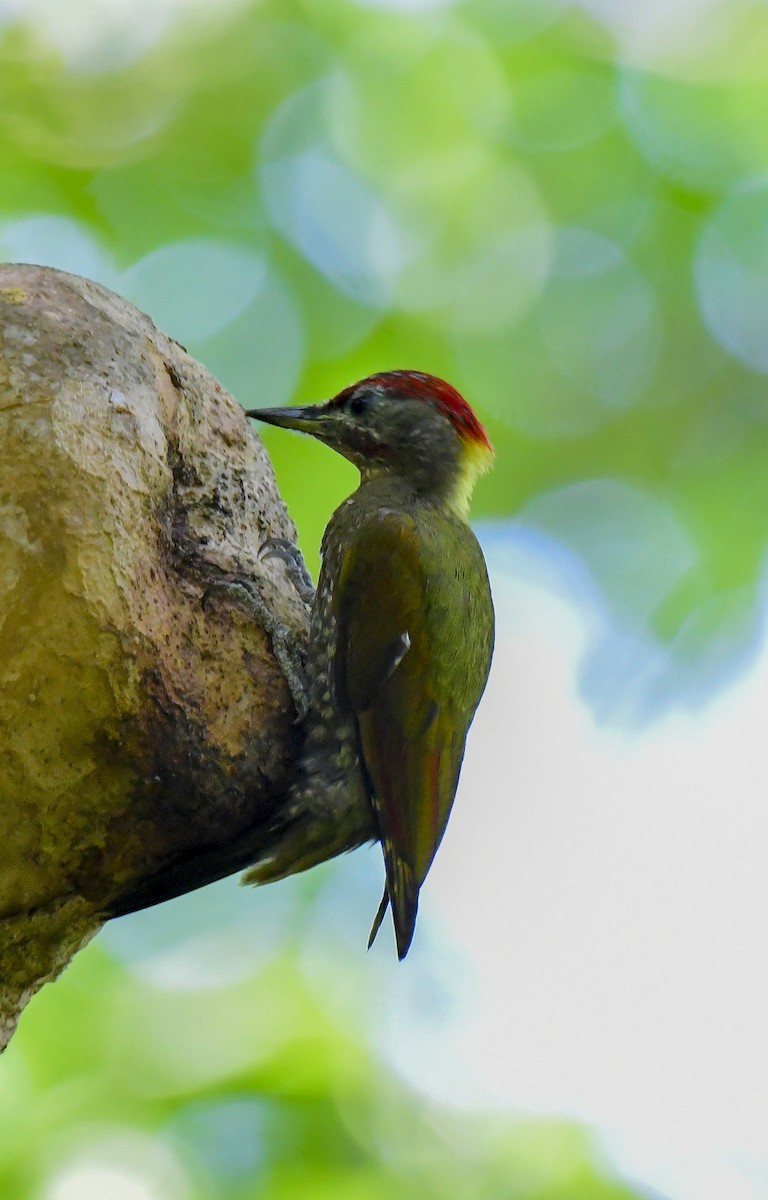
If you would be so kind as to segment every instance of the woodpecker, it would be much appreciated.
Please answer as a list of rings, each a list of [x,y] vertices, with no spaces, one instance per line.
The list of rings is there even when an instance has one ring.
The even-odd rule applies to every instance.
[[[477,477],[489,468],[494,454],[485,431],[465,399],[447,382],[419,371],[393,370],[366,377],[321,405],[251,410],[246,415],[279,427],[311,434],[352,462],[361,471],[359,488],[335,511],[322,539],[322,566],[312,604],[307,664],[307,706],[303,721],[304,741],[284,819],[245,878],[250,883],[274,881],[376,838],[383,847],[387,885],[367,944],[371,945],[390,905],[399,959],[404,958],[413,938],[420,890],[443,837],[456,792],[467,732],[487,681],[494,640],[494,614],[484,557],[467,520],[470,496]]]

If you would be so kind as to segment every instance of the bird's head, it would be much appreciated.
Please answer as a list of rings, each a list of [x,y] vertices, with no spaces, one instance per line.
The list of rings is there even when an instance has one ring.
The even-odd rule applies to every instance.
[[[450,384],[434,376],[417,371],[397,370],[374,374],[348,387],[324,404],[304,407],[250,410],[247,415],[278,426],[312,434],[357,465],[364,480],[386,474],[402,477],[419,493],[443,503],[464,518],[476,478],[490,467],[494,453],[485,431],[469,404]]]

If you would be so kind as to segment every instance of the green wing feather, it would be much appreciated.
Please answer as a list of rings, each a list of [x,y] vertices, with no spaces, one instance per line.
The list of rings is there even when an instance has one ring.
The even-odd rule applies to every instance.
[[[435,536],[433,509],[430,528],[414,516],[388,511],[359,529],[347,549],[333,593],[338,625],[337,692],[353,711],[358,730],[360,756],[384,854],[388,884],[370,936],[374,939],[389,903],[392,908],[399,958],[406,954],[415,928],[419,891],[442,839],[455,795],[467,731],[487,677],[493,637],[493,617],[484,562],[472,532],[461,522],[446,515],[442,536]]]

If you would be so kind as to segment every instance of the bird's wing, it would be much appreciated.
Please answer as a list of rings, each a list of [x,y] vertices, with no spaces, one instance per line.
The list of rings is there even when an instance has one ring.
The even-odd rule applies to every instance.
[[[455,794],[467,728],[477,699],[474,695],[468,711],[459,698],[466,681],[455,677],[461,658],[443,643],[451,637],[450,622],[446,622],[447,598],[441,594],[441,580],[447,576],[435,568],[416,521],[411,516],[389,512],[359,530],[346,553],[334,592],[339,641],[337,688],[354,713],[359,733],[361,759],[385,857],[387,889],[370,938],[375,936],[389,900],[392,906],[399,956],[403,958],[412,939],[418,904],[418,893],[442,838]]]

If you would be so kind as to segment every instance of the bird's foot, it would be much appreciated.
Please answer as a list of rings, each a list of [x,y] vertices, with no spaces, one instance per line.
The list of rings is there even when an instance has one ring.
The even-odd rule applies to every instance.
[[[307,604],[311,603],[315,590],[314,585],[299,548],[287,538],[279,536],[275,536],[267,539],[261,546],[257,555],[262,560],[277,558],[286,564],[290,578],[301,598]]]
[[[212,582],[206,589],[201,600],[204,608],[214,595],[224,595],[251,614],[268,634],[273,653],[288,684],[299,721],[306,715],[308,707],[308,695],[303,658],[297,653],[296,640],[289,630],[278,621],[255,585],[246,579],[223,579]]]

